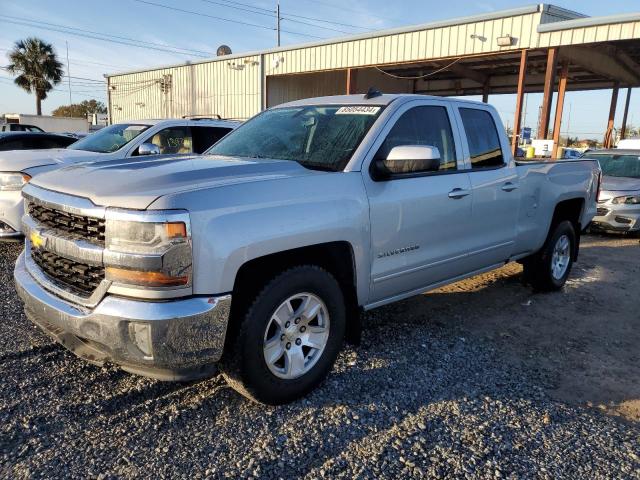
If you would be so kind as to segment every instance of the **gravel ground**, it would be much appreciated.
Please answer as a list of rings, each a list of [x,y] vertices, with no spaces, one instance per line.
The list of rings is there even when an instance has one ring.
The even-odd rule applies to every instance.
[[[588,237],[581,260],[564,292],[537,296],[519,283],[520,267],[512,266],[367,314],[362,346],[345,350],[326,383],[306,399],[284,407],[271,408],[249,403],[226,386],[220,377],[194,383],[164,383],[86,364],[56,345],[27,322],[12,287],[11,269],[20,247],[0,245],[1,322],[0,329],[0,478],[76,477],[200,478],[204,477],[359,478],[435,477],[484,478],[640,478],[640,425],[633,406],[640,397],[638,363],[638,302],[640,262],[638,240]]]

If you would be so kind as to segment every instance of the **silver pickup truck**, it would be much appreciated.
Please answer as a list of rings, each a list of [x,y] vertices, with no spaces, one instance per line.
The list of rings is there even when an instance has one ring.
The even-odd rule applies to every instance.
[[[275,405],[300,397],[318,385],[329,372],[344,341],[359,338],[361,312],[517,261],[523,263],[526,277],[537,290],[561,289],[578,254],[580,233],[595,215],[600,175],[596,161],[582,161],[515,164],[496,109],[481,103],[413,95],[372,94],[306,99],[264,111],[225,137],[205,157],[171,157],[164,160],[77,165],[38,176],[24,188],[27,212],[23,219],[27,245],[15,268],[15,281],[29,318],[75,354],[93,363],[115,362],[127,371],[173,381],[211,375],[217,365],[234,388],[253,400]]]

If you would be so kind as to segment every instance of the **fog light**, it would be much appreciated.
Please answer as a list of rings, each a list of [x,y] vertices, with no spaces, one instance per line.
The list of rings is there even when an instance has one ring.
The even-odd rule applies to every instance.
[[[136,323],[132,322],[129,325],[130,338],[136,346],[144,355],[146,359],[153,359],[153,353],[151,335],[151,326],[144,323]]]

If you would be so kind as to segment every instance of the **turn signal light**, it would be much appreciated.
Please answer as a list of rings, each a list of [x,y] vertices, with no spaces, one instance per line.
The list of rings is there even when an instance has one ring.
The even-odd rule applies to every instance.
[[[106,267],[106,278],[111,281],[124,284],[135,285],[150,287],[171,287],[187,285],[189,281],[189,276],[178,276],[176,277],[167,275],[161,272],[149,272],[130,270],[113,267]]]

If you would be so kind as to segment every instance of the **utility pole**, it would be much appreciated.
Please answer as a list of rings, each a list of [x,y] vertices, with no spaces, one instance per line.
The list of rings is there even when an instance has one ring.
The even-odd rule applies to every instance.
[[[279,48],[281,43],[280,38],[280,24],[281,20],[280,11],[280,4],[278,0],[277,4],[276,15],[276,21],[277,41],[277,45]]]
[[[68,43],[69,42],[65,41],[66,45],[67,69],[68,84],[69,92],[69,102],[71,106],[72,104],[72,99],[71,84],[71,80],[69,62],[69,54]]]

